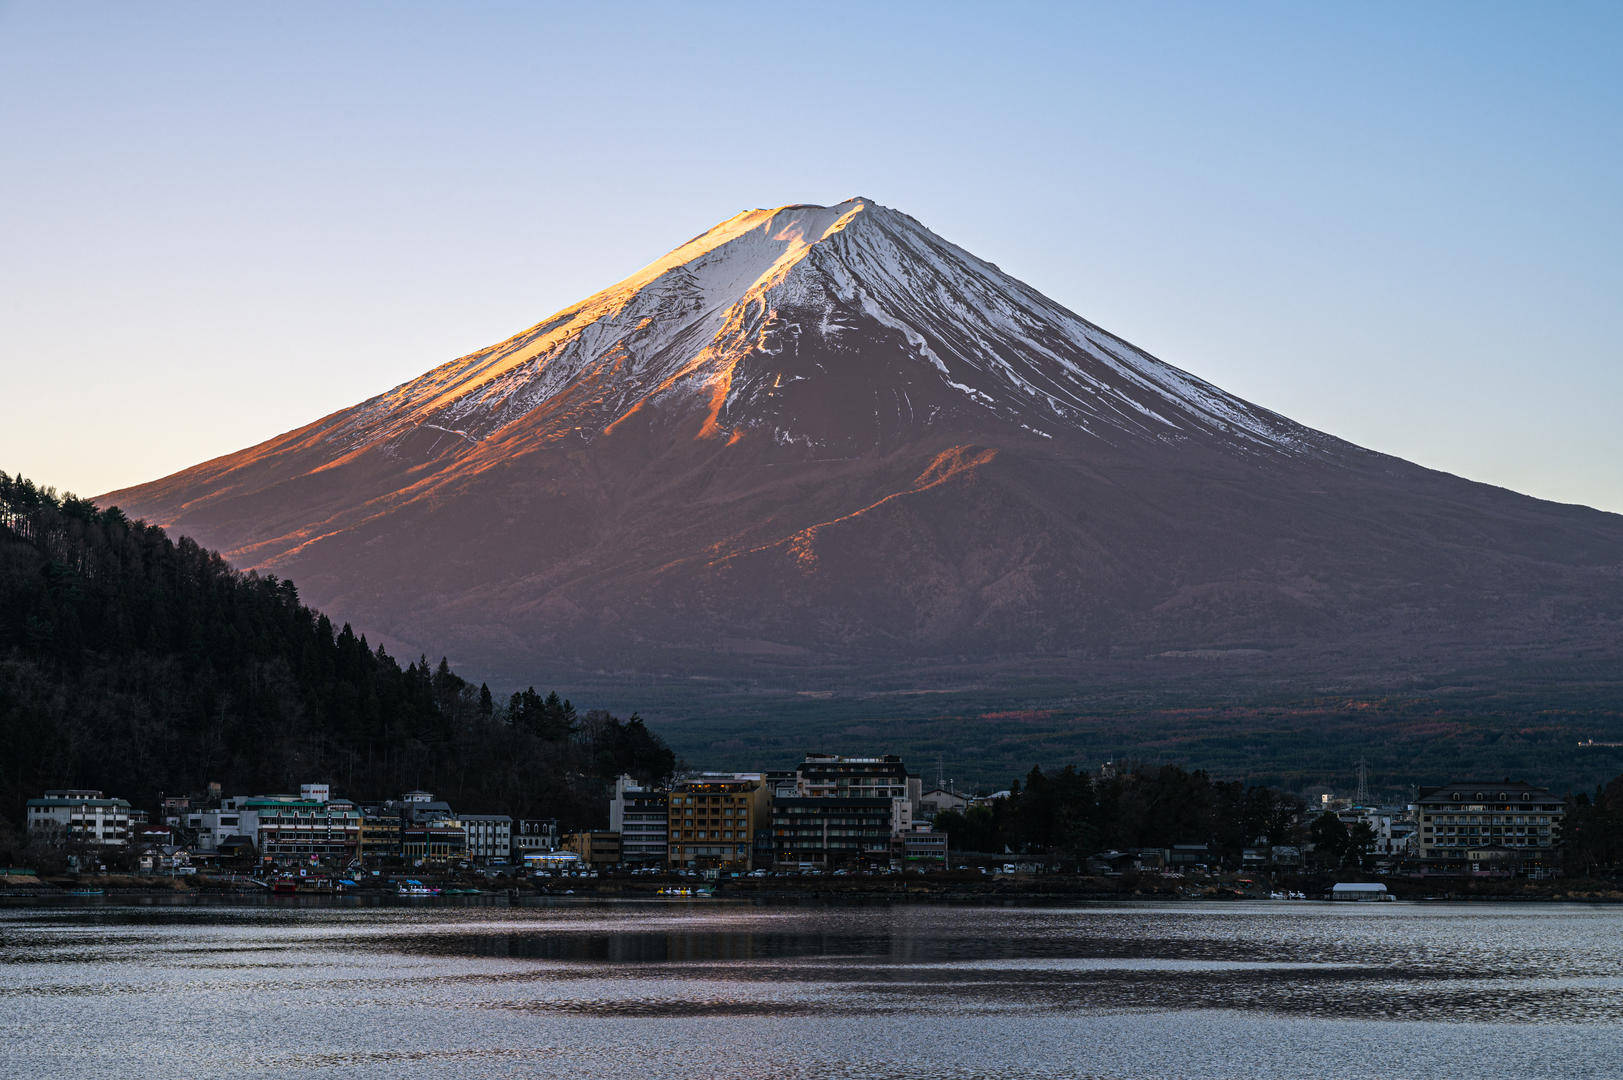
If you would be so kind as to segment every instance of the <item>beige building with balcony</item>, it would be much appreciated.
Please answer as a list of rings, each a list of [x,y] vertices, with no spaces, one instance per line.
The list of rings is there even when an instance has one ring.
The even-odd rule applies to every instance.
[[[1520,782],[1457,781],[1440,787],[1423,789],[1415,805],[1416,821],[1415,847],[1421,861],[1437,864],[1460,864],[1483,869],[1505,866],[1545,866],[1555,861],[1565,801],[1544,788]]]
[[[772,793],[763,776],[746,774],[728,777],[701,777],[677,782],[670,790],[668,809],[668,864],[671,868],[748,870],[753,866],[755,832],[770,829]]]

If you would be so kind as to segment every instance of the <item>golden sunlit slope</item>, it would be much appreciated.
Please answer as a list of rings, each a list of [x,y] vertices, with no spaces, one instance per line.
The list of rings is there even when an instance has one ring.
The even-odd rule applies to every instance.
[[[105,498],[251,564],[295,577],[308,599],[403,642],[451,641],[463,666],[521,675],[537,663],[585,670],[818,671],[852,658],[904,666],[925,657],[1009,657],[1288,650],[1310,641],[1317,654],[1391,658],[1435,648],[1440,663],[1524,646],[1569,650],[1614,637],[1623,603],[1623,527],[1614,515],[1538,502],[1358,449],[1237,398],[1120,340],[895,211],[858,198],[834,205],[752,210],[727,220],[621,282],[506,340],[265,444]]]

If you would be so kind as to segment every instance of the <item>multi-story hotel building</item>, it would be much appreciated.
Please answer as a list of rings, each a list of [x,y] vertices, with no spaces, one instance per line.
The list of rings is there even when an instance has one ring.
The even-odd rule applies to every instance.
[[[403,823],[401,835],[402,858],[408,866],[417,866],[450,863],[467,857],[466,833],[459,819],[448,818],[435,818]]]
[[[218,851],[228,839],[245,836],[243,829],[241,803],[247,800],[242,797],[222,799],[220,806],[198,809],[188,809],[180,821],[196,838],[197,851],[210,853]]]
[[[400,815],[402,858],[408,866],[442,864],[468,858],[467,830],[447,802],[435,799],[432,793],[420,790],[405,792],[401,799],[384,805]]]
[[[866,757],[810,754],[795,769],[793,789],[779,781],[773,807],[772,848],[775,865],[805,868],[887,862],[903,855],[903,838],[913,830],[913,813],[920,803],[921,781],[909,774],[899,756]]]
[[[280,862],[347,861],[358,853],[362,816],[355,804],[345,800],[319,801],[315,798],[294,798],[283,796],[243,799],[239,818],[245,835],[251,820],[252,835],[261,856]]]
[[[879,798],[901,798],[916,806],[921,794],[921,781],[910,776],[900,758],[894,754],[881,757],[845,757],[837,755],[810,754],[795,769],[797,791],[803,797]]]
[[[370,866],[394,865],[403,861],[402,832],[402,820],[397,804],[386,804],[370,806],[364,810],[359,833],[359,857],[364,864]]]
[[[612,831],[583,831],[564,835],[562,841],[564,850],[577,854],[583,864],[594,867],[616,865],[622,861],[622,844],[620,834]]]
[[[656,865],[664,863],[667,855],[669,792],[637,786],[631,776],[621,776],[616,780],[615,795],[610,804],[610,830],[621,836],[621,861],[634,865]]]
[[[774,864],[782,868],[820,869],[890,861],[895,830],[893,826],[896,799],[885,797],[776,797],[772,803],[772,836]]]
[[[771,793],[763,777],[756,773],[729,776],[701,777],[678,782],[670,789],[667,832],[668,865],[678,868],[747,870],[752,867],[755,831],[770,828]]]
[[[220,852],[228,841],[238,837],[251,843],[262,856],[281,862],[338,861],[353,858],[359,850],[363,819],[361,811],[349,800],[331,798],[328,784],[301,784],[300,795],[238,796],[219,798],[216,806],[186,808],[183,824],[195,837],[198,852]]]
[[[515,862],[520,862],[530,857],[557,850],[561,841],[557,819],[520,819],[514,822],[512,834],[512,857]]]
[[[458,815],[466,836],[466,854],[477,864],[504,863],[511,858],[513,821],[508,814],[464,814]]]
[[[1518,863],[1522,865],[1546,865],[1554,861],[1564,809],[1564,801],[1547,789],[1520,782],[1458,781],[1440,787],[1423,789],[1415,805],[1418,827],[1416,849],[1422,861],[1443,864]]]
[[[909,865],[946,867],[948,863],[948,835],[943,832],[938,832],[927,826],[917,825],[903,837],[903,862]]]
[[[31,839],[50,844],[76,844],[105,847],[123,846],[129,841],[132,817],[130,804],[126,800],[106,797],[100,790],[76,789],[48,790],[43,797],[28,800],[26,804],[26,827]]]

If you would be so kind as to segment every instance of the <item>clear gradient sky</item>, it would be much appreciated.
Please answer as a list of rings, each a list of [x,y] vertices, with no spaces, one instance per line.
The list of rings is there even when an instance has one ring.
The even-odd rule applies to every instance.
[[[303,424],[536,322],[743,208],[865,195],[899,209],[1136,344],[1249,399],[1366,446],[1538,496],[1623,510],[1623,4],[1596,4],[814,4],[15,4],[0,3],[0,468],[86,495],[153,478]]]

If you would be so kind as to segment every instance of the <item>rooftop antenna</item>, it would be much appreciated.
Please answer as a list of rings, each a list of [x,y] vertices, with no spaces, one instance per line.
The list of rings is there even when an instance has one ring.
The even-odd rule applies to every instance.
[[[1364,806],[1368,804],[1368,769],[1367,760],[1361,756],[1357,764],[1357,787],[1355,799],[1355,805]]]
[[[938,752],[938,781],[937,785],[938,789],[943,789],[946,787],[944,773],[944,762],[943,755]]]

